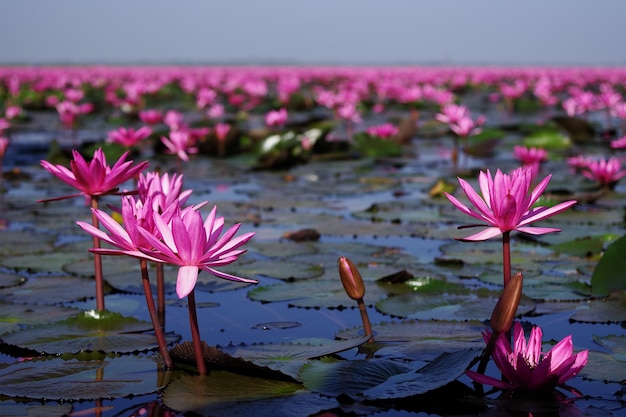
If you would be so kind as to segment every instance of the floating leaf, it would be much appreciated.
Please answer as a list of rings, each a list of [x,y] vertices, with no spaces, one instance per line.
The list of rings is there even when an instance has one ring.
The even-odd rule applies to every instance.
[[[122,356],[90,361],[63,360],[58,358],[18,362],[0,370],[0,393],[9,396],[54,400],[91,400],[101,398],[115,398],[152,393],[159,389],[158,382],[158,364],[149,358]]]
[[[31,272],[60,272],[65,265],[87,259],[92,259],[90,254],[85,246],[85,251],[81,253],[71,252],[59,252],[36,254],[30,254],[18,256],[5,257],[0,260],[1,264],[6,267],[18,270],[25,270]]]
[[[354,360],[348,361],[326,360],[314,361],[305,365],[301,371],[301,377],[306,389],[326,395],[335,396],[342,394],[353,395],[359,393],[383,383],[390,377],[397,374],[402,374],[411,370],[410,366],[394,361],[383,359],[374,359],[370,360]]]
[[[384,382],[363,392],[363,394],[368,400],[379,399],[393,399],[404,398],[425,393],[444,386],[460,377],[470,366],[473,361],[479,356],[482,351],[481,349],[469,349],[454,352],[452,353],[444,352],[437,358],[422,368],[417,371],[394,375],[389,378]]]
[[[70,308],[55,306],[15,304],[0,302],[0,335],[19,330],[25,327],[34,326],[64,320],[77,314],[77,310]]]
[[[15,303],[44,304],[54,304],[75,301],[95,296],[95,285],[93,280],[67,276],[38,276],[36,277],[31,277],[22,285],[15,287],[11,287],[0,290],[0,297],[5,300]],[[71,287],[71,291],[67,290]]]
[[[23,276],[0,271],[0,289],[7,287],[15,286],[21,284],[25,283],[25,279]]]
[[[576,309],[570,319],[577,322],[598,323],[616,323],[626,321],[626,293],[622,292],[608,299],[598,299],[592,300]]]
[[[163,402],[170,408],[183,412],[206,410],[213,406],[246,402],[251,402],[265,399],[292,395],[301,390],[302,386],[298,383],[241,375],[225,371],[213,371],[208,375],[195,376],[183,374],[180,378],[174,380],[168,385],[163,394]]]
[[[0,257],[5,258],[12,256],[19,256],[27,254],[51,252],[53,249],[53,244],[56,238],[56,236],[52,234],[30,233],[26,233],[22,231],[10,231],[2,230],[2,239],[3,243],[0,247]]]
[[[57,322],[50,325],[40,326],[7,335],[2,339],[6,343],[42,353],[52,354],[71,353],[82,351],[95,351],[125,353],[154,349],[158,348],[155,336],[144,332],[151,329],[151,324],[131,317],[124,317],[119,314],[107,311],[99,312],[91,310],[83,312],[62,322]],[[179,339],[179,336],[172,334],[166,334],[166,343],[172,343]]]
[[[623,277],[623,273],[626,269],[626,256],[623,255],[626,253],[626,234],[609,245],[596,267],[591,278],[592,292],[593,296],[605,296],[614,290],[622,290],[626,289],[626,281]]]
[[[68,404],[35,404],[29,403],[29,404],[0,401],[0,414],[4,417],[64,417],[69,415],[72,410],[72,405]]]
[[[370,337],[358,336],[352,339],[339,341],[323,340],[318,340],[314,342],[306,343],[273,344],[233,345],[227,346],[220,348],[225,352],[236,358],[241,358],[257,365],[281,372],[295,379],[299,379],[299,370],[308,360],[345,351],[361,345],[369,340]]]
[[[615,356],[604,352],[590,351],[588,355],[588,362],[580,372],[579,375],[584,378],[606,382],[613,382],[622,383],[626,382],[626,361],[617,359]]]
[[[554,151],[566,149],[571,146],[571,140],[566,136],[557,131],[549,130],[544,130],[529,135],[522,139],[522,143],[524,146],[541,148]]]

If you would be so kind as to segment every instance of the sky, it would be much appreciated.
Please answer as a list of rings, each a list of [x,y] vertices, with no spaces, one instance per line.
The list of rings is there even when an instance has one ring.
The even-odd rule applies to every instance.
[[[0,4],[0,64],[280,64],[325,65],[400,65],[404,64],[459,65],[622,66],[626,63],[624,20],[626,16],[626,0],[529,0],[517,1],[495,0],[131,0],[2,0]]]

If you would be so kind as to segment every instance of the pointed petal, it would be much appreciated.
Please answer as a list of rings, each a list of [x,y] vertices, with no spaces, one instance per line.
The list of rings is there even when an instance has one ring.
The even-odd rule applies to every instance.
[[[182,298],[188,295],[194,288],[198,277],[199,269],[197,266],[180,266],[178,273],[176,287],[176,291],[179,298]]]

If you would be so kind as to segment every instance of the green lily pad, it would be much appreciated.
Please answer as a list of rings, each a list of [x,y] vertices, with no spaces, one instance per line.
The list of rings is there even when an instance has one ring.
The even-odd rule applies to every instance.
[[[593,296],[605,296],[614,290],[622,290],[626,289],[626,280],[623,279],[623,273],[626,269],[626,258],[623,253],[626,253],[626,234],[609,245],[596,267],[591,278],[592,292]]]
[[[376,324],[373,328],[374,335],[377,341],[382,342],[400,342],[440,340],[445,341],[467,341],[482,340],[481,333],[486,327],[481,321],[429,321],[407,320],[402,322],[387,322]],[[335,336],[341,339],[353,339],[362,336],[362,328],[358,327],[339,331]]]
[[[274,260],[257,260],[242,264],[234,264],[221,268],[222,270],[242,276],[252,278],[262,276],[285,280],[295,280],[315,278],[323,275],[324,269],[318,265],[303,263],[297,263],[284,260],[278,262]]]
[[[95,351],[121,353],[128,353],[156,349],[158,345],[154,334],[144,333],[152,328],[151,324],[131,317],[125,317],[120,314],[106,311],[102,312],[92,310],[83,312],[74,317],[48,325],[35,327],[7,335],[2,339],[5,343],[42,353],[51,354],[74,353],[82,351]],[[181,338],[176,334],[167,333],[166,338],[166,343],[170,344]]]
[[[468,349],[449,353],[445,352],[428,364],[416,371],[393,375],[384,382],[363,392],[364,397],[370,400],[394,399],[410,397],[416,395],[423,394],[427,392],[444,386],[454,381],[462,375],[469,368],[471,364],[481,353],[483,349]]]
[[[49,252],[53,250],[53,244],[56,239],[56,236],[52,234],[32,233],[25,233],[22,231],[2,231],[2,245],[0,245],[0,256],[3,258],[14,256],[29,254]]]
[[[578,238],[574,240],[551,245],[551,249],[558,253],[563,253],[574,256],[590,258],[601,253],[604,247],[606,240],[606,235],[599,236],[586,236]]]
[[[626,296],[622,293],[608,299],[596,299],[589,302],[575,310],[570,320],[578,322],[595,323],[616,323],[626,321]]]
[[[158,364],[150,359],[139,357],[122,356],[90,361],[64,360],[57,358],[42,360],[33,360],[14,363],[0,370],[0,393],[7,396],[22,397],[37,399],[74,401],[83,400],[92,400],[102,398],[115,398],[152,393],[158,390]]]
[[[357,347],[368,341],[370,337],[362,336],[358,336],[352,339],[336,341],[335,340],[296,341],[286,344],[265,344],[243,345],[231,345],[220,348],[225,352],[236,358],[240,358],[253,363],[258,366],[265,367],[283,373],[298,381],[300,368],[311,359],[342,352]]]
[[[163,393],[163,401],[166,406],[175,410],[183,412],[207,410],[214,406],[229,404],[249,402],[255,402],[259,400],[292,395],[303,389],[301,384],[289,381],[283,381],[236,374],[225,371],[213,371],[208,375],[195,376],[184,374],[170,382]]]
[[[7,417],[64,417],[69,415],[73,408],[71,404],[35,404],[31,403],[27,404],[21,403],[16,403],[12,401],[0,401],[0,415]]]
[[[306,388],[312,391],[326,395],[335,396],[342,394],[353,395],[359,393],[383,383],[390,377],[397,374],[402,374],[411,370],[410,366],[397,362],[385,359],[357,360],[343,361],[324,358],[320,360],[311,362],[302,367],[301,378]]]
[[[486,320],[490,318],[494,307],[500,295],[500,292],[483,289],[462,294],[426,294],[416,293],[393,296],[376,303],[376,308],[382,313],[404,318],[426,320]],[[522,300],[517,311],[517,315],[525,315],[534,309],[533,303]]]
[[[549,130],[539,131],[531,134],[522,139],[522,144],[527,147],[533,147],[542,148],[551,151],[557,151],[569,148],[572,144],[570,139],[566,136],[557,131]]]
[[[0,271],[0,289],[7,287],[10,287],[25,283],[25,278],[21,275],[4,272]]]
[[[64,320],[76,314],[77,310],[70,308],[56,306],[16,304],[0,302],[0,335],[17,331],[25,327],[34,326]]]
[[[590,351],[588,355],[588,362],[579,374],[582,378],[600,381],[607,383],[610,382],[622,383],[626,382],[626,361],[617,359],[615,356],[607,353],[595,351]]]
[[[15,303],[44,304],[52,304],[76,301],[94,296],[95,292],[95,284],[94,280],[67,276],[38,276],[36,277],[31,277],[22,285],[14,287],[5,288],[0,290],[0,298],[7,301]],[[71,287],[71,291],[67,290]]]
[[[87,259],[93,259],[93,256],[87,251],[88,247],[86,245],[84,253],[66,252],[60,252],[36,254],[31,254],[1,258],[0,262],[3,266],[17,270],[23,270],[31,272],[48,272],[57,273],[63,270],[65,265]]]
[[[253,300],[264,302],[288,302],[290,306],[309,308],[328,308],[351,307],[356,306],[356,302],[347,296],[339,278],[332,280],[324,279],[301,281],[287,283],[268,286],[260,286],[248,292],[248,297]],[[383,287],[376,285],[371,285],[367,287],[364,299],[367,304],[373,305],[375,301],[385,297],[388,293]]]

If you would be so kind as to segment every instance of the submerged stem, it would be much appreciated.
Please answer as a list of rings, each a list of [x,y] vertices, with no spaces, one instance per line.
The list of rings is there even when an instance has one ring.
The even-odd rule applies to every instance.
[[[143,259],[140,259],[140,265],[142,276],[143,288],[149,312],[156,338],[159,346],[159,350],[164,361],[166,369],[172,368],[172,361],[168,351],[161,323],[157,314],[148,275],[147,260]]]
[[[104,284],[102,268],[102,259],[100,254],[94,252],[94,271],[96,291],[96,307],[99,312],[105,310],[104,291]],[[98,209],[98,196],[90,196],[91,208],[95,210]],[[99,222],[95,214],[92,209],[92,224],[95,228],[99,228]],[[94,235],[92,239],[94,248],[99,249],[100,247],[100,239]]]
[[[195,294],[193,289],[188,295],[188,306],[190,323],[192,338],[193,345],[196,361],[197,368],[200,375],[204,375],[207,373],[199,331],[196,311]]]

